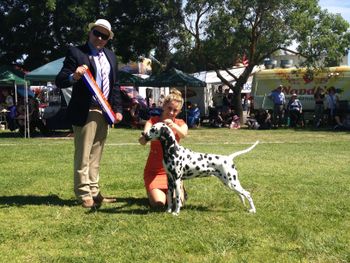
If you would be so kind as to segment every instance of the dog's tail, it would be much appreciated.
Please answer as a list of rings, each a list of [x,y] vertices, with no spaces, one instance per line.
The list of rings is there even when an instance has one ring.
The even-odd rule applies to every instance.
[[[241,151],[236,152],[230,155],[229,154],[229,158],[233,160],[234,158],[238,156],[246,153],[252,150],[259,142],[260,141],[256,141],[253,145],[246,149]]]

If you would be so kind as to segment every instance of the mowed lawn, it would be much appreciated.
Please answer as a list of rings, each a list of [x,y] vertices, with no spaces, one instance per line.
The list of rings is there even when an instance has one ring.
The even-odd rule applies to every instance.
[[[149,210],[143,183],[143,169],[150,146],[141,146],[137,142],[140,130],[118,128],[110,130],[101,165],[101,188],[104,195],[117,197],[118,203],[105,205],[97,211],[88,211],[76,203],[72,188],[73,138],[11,138],[0,132],[0,254],[1,262],[212,262],[350,262],[350,133],[342,132],[281,129],[264,131],[217,129],[202,128],[190,130],[189,136],[181,141],[183,145],[195,151],[222,154],[228,154],[248,147],[258,139],[261,143],[252,151],[235,159],[242,185],[251,193],[257,209],[257,214],[249,214],[235,193],[228,189],[216,178],[203,178],[184,182],[190,197],[178,217],[159,211]]]

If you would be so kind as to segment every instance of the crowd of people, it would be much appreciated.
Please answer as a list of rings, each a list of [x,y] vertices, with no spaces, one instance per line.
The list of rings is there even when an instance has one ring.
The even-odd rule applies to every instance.
[[[26,103],[24,97],[20,96],[17,97],[17,102],[15,101],[14,96],[7,87],[1,89],[0,103],[0,107],[1,113],[5,115],[5,120],[7,127],[10,131],[14,131],[18,130],[22,134],[24,133],[26,117],[25,119],[26,107],[28,107],[28,111],[29,129],[31,134],[38,132],[45,135],[49,132],[48,131],[39,115],[39,103],[38,99],[36,95],[28,97],[28,102]]]
[[[228,87],[223,91],[223,85],[219,85],[216,91],[213,96],[213,107],[209,109],[209,123],[211,127],[219,128],[226,127],[232,129],[237,129],[241,128],[241,121],[239,116],[236,112],[234,108],[233,94]],[[242,107],[243,111],[249,114],[251,107],[252,102],[251,101],[252,98],[245,95],[241,99]]]
[[[270,93],[269,96],[273,103],[273,111],[265,110],[260,110],[250,115],[247,119],[247,124],[249,128],[261,129],[265,129],[285,127],[297,128],[298,127],[304,127],[305,125],[303,106],[296,93],[292,94],[288,101],[283,91],[283,85],[280,85]],[[342,106],[337,93],[336,88],[332,86],[323,93],[321,88],[317,88],[314,95],[315,106],[314,109],[312,122],[315,128],[318,128],[322,126],[327,127],[331,127],[336,130],[346,130],[350,129],[350,123],[348,111],[348,105]]]

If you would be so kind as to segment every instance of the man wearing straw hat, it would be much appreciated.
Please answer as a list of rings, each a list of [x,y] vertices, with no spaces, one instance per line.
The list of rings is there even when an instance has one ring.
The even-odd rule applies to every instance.
[[[77,198],[82,204],[84,208],[100,207],[103,202],[115,202],[116,198],[104,198],[100,192],[99,183],[99,168],[103,150],[107,135],[108,127],[108,123],[101,107],[97,100],[82,79],[88,68],[104,96],[108,101],[112,109],[116,114],[116,123],[122,120],[122,111],[119,85],[117,85],[118,81],[117,71],[117,62],[115,54],[104,46],[114,37],[110,23],[104,19],[98,19],[97,21],[88,25],[88,41],[83,45],[69,48],[61,70],[56,78],[56,85],[60,88],[65,88],[73,86],[71,99],[67,111],[67,116],[73,127],[74,135],[74,191]]]

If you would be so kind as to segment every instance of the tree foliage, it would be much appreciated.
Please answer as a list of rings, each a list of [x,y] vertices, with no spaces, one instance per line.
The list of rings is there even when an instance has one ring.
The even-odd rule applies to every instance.
[[[235,97],[236,110],[241,113],[240,93],[255,65],[259,65],[277,51],[286,50],[296,41],[297,46],[295,53],[305,58],[303,65],[310,67],[330,66],[336,64],[346,53],[350,43],[349,24],[338,15],[331,14],[319,7],[317,0],[253,0],[249,1],[233,0],[214,1],[210,0],[188,1],[185,10],[185,17],[194,17],[191,22],[195,24],[200,24],[201,28],[185,26],[185,30],[190,33],[186,35],[196,42],[191,51],[186,51],[192,54],[200,54],[202,64],[196,69],[214,69],[220,79],[234,91]],[[249,64],[240,76],[231,75],[228,71],[236,62],[241,60],[243,56],[247,56]],[[234,86],[220,75],[219,69],[226,70],[236,81]],[[184,65],[190,65],[189,61],[182,57]],[[185,56],[191,58],[190,54]],[[199,18],[198,14],[202,14]]]
[[[7,64],[18,63],[30,70],[54,59],[64,56],[68,45],[75,45],[84,43],[87,38],[87,24],[99,18],[105,18],[110,21],[116,36],[110,43],[110,47],[126,62],[131,59],[137,59],[139,55],[147,56],[152,50],[163,59],[168,56],[169,48],[168,44],[173,35],[181,17],[181,0],[135,0],[131,1],[125,0],[114,1],[110,0],[84,0],[80,1],[74,0],[5,0],[0,2],[0,53],[1,62]]]

